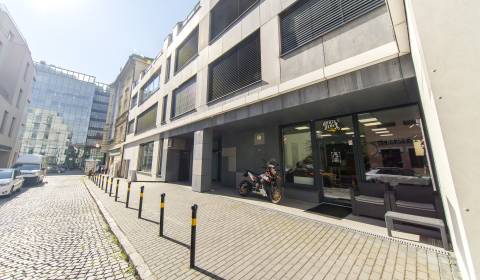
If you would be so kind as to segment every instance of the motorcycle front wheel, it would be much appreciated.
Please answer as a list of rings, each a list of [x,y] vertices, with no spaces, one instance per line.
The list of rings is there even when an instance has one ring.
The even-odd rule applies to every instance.
[[[245,180],[244,180],[240,182],[238,189],[239,194],[242,196],[246,196],[250,193],[252,189],[252,185],[249,181]]]

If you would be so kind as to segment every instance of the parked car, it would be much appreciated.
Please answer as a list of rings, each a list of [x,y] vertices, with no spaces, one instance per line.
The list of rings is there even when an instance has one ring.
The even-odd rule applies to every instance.
[[[10,195],[21,188],[23,184],[24,180],[19,171],[14,169],[0,169],[0,196],[5,196]]]
[[[47,174],[58,174],[62,173],[62,170],[57,166],[48,166],[47,169]]]
[[[46,174],[47,168],[47,158],[41,155],[30,154],[26,155],[23,155],[19,157],[15,163],[12,168],[20,171],[24,179],[24,183],[27,184],[27,183],[38,184],[42,183]]]
[[[431,182],[431,178],[428,176],[417,176],[414,170],[410,169],[403,168],[389,167],[377,167],[379,168],[374,168],[366,172],[366,182],[376,182],[387,183],[391,185],[405,184],[414,185],[429,185]]]

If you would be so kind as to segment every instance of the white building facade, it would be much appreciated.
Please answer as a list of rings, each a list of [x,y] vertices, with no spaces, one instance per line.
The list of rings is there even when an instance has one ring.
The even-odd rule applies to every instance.
[[[18,29],[13,19],[4,5],[0,3],[0,168],[12,165],[17,157],[20,146],[17,140],[24,126],[26,107],[30,99],[34,77],[34,69],[31,54],[26,41]]]
[[[448,84],[454,84],[452,69],[462,73],[453,57],[443,60],[442,55],[448,53],[446,40],[460,39],[472,55],[460,64],[468,72],[466,84],[473,85],[478,69],[470,62],[478,57],[479,35],[467,43],[461,30],[469,30],[476,35],[474,15],[479,11],[478,2],[458,3],[449,9],[465,11],[464,19],[455,11],[456,24],[447,23],[448,9],[440,7],[434,1],[372,0],[360,1],[296,0],[201,0],[185,20],[178,23],[167,38],[161,51],[132,92],[126,140],[124,144],[123,159],[129,162],[128,171],[135,171],[137,181],[184,182],[190,184],[193,191],[208,191],[212,185],[233,189],[238,185],[244,169],[262,170],[263,160],[276,159],[281,166],[286,198],[331,203],[352,207],[354,214],[382,218],[387,209],[443,219],[449,227],[449,235],[463,275],[475,280],[479,272],[480,247],[478,243],[479,227],[474,220],[480,210],[473,200],[479,193],[472,176],[480,165],[475,153],[479,148],[469,141],[467,123],[478,116],[478,96],[474,95],[475,89],[464,84],[458,89],[459,99]],[[374,182],[388,184],[392,196],[405,201],[381,206],[369,208],[360,199],[362,188],[373,194]],[[455,105],[440,105],[447,96],[456,100],[452,103],[465,108],[456,118],[455,126],[451,118]],[[463,136],[458,146],[451,138],[458,127]],[[428,78],[439,70],[436,65],[444,67],[441,77]],[[464,46],[454,44],[456,54],[460,55]],[[436,27],[445,25],[446,39]],[[432,8],[439,14],[429,20]]]

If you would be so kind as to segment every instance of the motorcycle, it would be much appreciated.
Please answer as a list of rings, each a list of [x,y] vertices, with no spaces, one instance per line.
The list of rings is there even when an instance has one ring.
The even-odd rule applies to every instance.
[[[279,174],[279,166],[274,160],[270,160],[272,161],[267,162],[265,168],[265,172],[261,174],[257,174],[247,169],[243,175],[246,179],[241,181],[238,188],[238,191],[241,196],[248,196],[251,192],[268,198],[272,203],[277,204],[280,202],[283,197],[283,190],[281,184],[281,178]]]

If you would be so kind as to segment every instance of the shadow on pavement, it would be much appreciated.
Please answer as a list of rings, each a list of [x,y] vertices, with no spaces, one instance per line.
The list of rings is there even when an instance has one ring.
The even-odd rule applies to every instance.
[[[225,278],[223,278],[208,271],[204,269],[198,267],[194,267],[193,269],[207,276],[213,278],[211,279],[221,280],[225,280]]]

